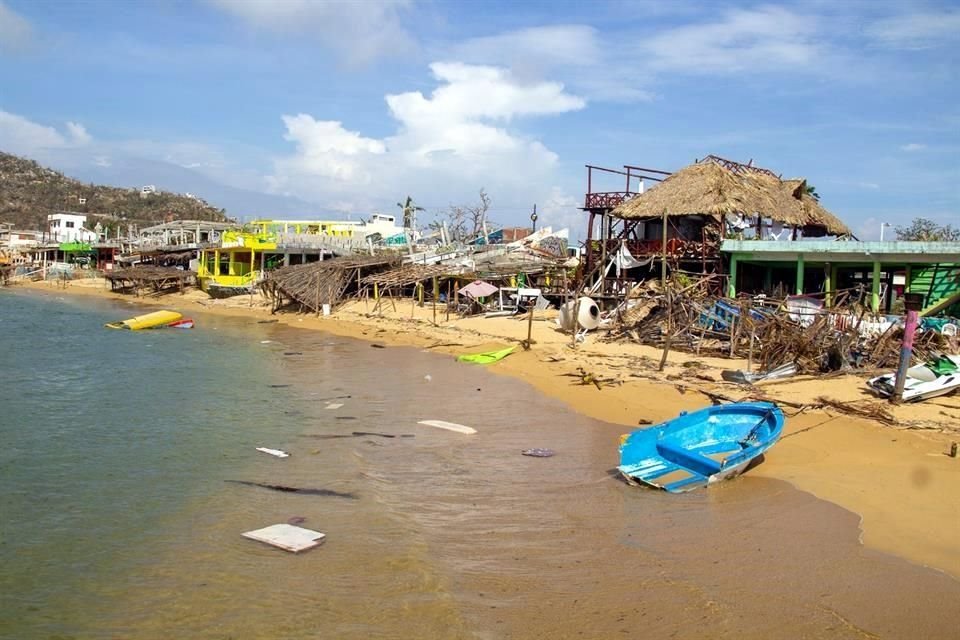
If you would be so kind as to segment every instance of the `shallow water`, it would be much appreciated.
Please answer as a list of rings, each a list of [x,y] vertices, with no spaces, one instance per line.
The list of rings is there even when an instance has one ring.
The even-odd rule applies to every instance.
[[[9,638],[586,638],[691,636],[764,638],[953,637],[960,584],[945,575],[860,547],[856,516],[781,483],[749,476],[679,497],[624,485],[611,475],[620,427],[581,417],[519,382],[437,355],[406,348],[371,349],[366,343],[241,319],[199,317],[195,331],[120,332],[101,329],[102,323],[136,314],[132,307],[0,291],[0,351],[8,375],[0,404],[0,482],[0,542],[5,564],[0,576],[0,637]],[[329,535],[324,546],[296,556],[242,538],[239,533],[295,518]],[[354,494],[356,499],[277,492],[225,480],[325,489]],[[426,418],[464,423],[479,430],[471,437],[416,424]],[[358,431],[413,437],[317,438]],[[554,449],[553,458],[523,457],[520,451],[534,446]],[[292,453],[283,461],[253,450],[260,445]]]

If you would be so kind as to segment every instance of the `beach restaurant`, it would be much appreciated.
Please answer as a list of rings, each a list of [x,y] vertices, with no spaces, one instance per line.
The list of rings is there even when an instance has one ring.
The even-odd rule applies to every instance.
[[[924,295],[922,315],[932,315],[945,310],[955,315],[960,311],[960,242],[874,242],[802,240],[728,240],[722,241],[721,250],[729,259],[728,297],[735,297],[738,292],[753,293],[771,293],[778,289],[793,294],[822,294],[828,307],[836,299],[838,292],[849,291],[869,292],[868,299],[873,312],[891,313],[904,293],[920,293]]]

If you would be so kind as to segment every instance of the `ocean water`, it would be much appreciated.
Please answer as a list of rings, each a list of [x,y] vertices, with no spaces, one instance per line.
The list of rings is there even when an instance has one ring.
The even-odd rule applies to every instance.
[[[108,331],[102,323],[138,314],[134,306],[0,289],[0,487],[0,638],[535,638],[694,637],[781,638],[950,637],[956,626],[948,612],[960,598],[957,580],[859,546],[856,516],[781,483],[748,476],[702,491],[676,496],[626,486],[612,475],[621,428],[579,416],[521,382],[411,348],[372,349],[367,343],[238,318],[199,316],[196,330]],[[242,532],[293,519],[328,534],[324,546],[295,556],[240,537]],[[469,437],[416,424],[427,418],[473,425],[479,433]],[[334,496],[280,492],[233,481],[325,490]],[[555,449],[557,456],[541,459],[519,455],[530,446]],[[259,445],[292,453],[282,460],[254,451]]]

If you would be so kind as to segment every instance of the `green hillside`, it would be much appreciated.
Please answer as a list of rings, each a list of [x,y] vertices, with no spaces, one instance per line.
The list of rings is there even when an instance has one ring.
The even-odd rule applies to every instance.
[[[139,187],[127,189],[89,184],[68,177],[59,172],[46,168],[31,160],[0,152],[0,223],[12,223],[16,229],[45,229],[47,215],[56,211],[69,211],[87,214],[90,228],[98,222],[108,230],[135,224],[141,227],[177,219],[194,219],[214,221],[227,221],[224,210],[211,206],[201,199],[178,194],[159,192],[143,197]]]

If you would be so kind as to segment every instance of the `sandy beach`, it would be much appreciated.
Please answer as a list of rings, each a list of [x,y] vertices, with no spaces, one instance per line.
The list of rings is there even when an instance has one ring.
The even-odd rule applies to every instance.
[[[445,312],[429,305],[420,308],[407,299],[386,305],[382,315],[371,315],[372,303],[351,301],[326,318],[288,312],[271,315],[268,307],[256,297],[246,296],[214,301],[198,290],[151,299],[111,293],[102,280],[73,281],[64,288],[55,283],[16,284],[52,295],[80,295],[125,301],[133,305],[160,306],[202,319],[204,313],[274,321],[305,330],[320,330],[386,345],[404,345],[452,355],[517,345],[515,353],[488,367],[490,371],[522,379],[542,393],[561,400],[581,414],[610,423],[610,450],[615,449],[618,435],[641,424],[654,423],[711,403],[710,393],[741,400],[759,393],[782,404],[788,418],[783,439],[750,474],[779,479],[860,516],[863,545],[960,577],[960,460],[948,456],[951,441],[960,441],[960,397],[955,395],[895,408],[868,395],[861,376],[848,375],[823,378],[802,376],[749,389],[721,381],[720,370],[747,368],[745,361],[672,352],[664,372],[657,372],[660,350],[637,344],[601,342],[602,331],[589,334],[585,342],[571,347],[570,336],[557,330],[554,310],[537,313],[532,324],[533,345],[526,351],[518,343],[527,337],[527,318],[446,318]],[[822,395],[841,404],[876,403],[892,413],[895,425],[855,417],[830,409],[809,409]]]

